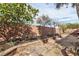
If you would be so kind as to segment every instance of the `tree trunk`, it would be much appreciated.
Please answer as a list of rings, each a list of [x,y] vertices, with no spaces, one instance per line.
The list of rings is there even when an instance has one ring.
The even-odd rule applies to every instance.
[[[78,17],[79,19],[79,3],[76,3],[76,8]]]

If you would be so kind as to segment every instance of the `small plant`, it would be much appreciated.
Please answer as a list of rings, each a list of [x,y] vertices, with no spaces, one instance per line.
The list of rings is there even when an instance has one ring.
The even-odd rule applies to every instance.
[[[11,46],[14,46],[16,42],[15,42],[9,41],[11,42],[5,43]]]

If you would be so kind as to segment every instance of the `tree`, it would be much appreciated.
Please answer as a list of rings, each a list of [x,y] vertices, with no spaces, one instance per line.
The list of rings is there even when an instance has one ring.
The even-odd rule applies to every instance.
[[[4,3],[0,4],[0,22],[2,23],[6,22],[6,23],[10,22],[11,23],[25,23],[26,21],[30,21],[31,20],[37,15],[38,9],[33,8],[33,7],[28,4],[22,3]]]
[[[62,7],[64,5],[66,5],[66,8],[68,8],[69,3],[55,3],[57,9],[61,9],[59,8]],[[79,3],[71,3],[72,5],[72,7],[76,7],[76,9],[78,17],[79,19]],[[46,4],[49,5],[49,3]]]
[[[32,21],[33,18],[37,15],[38,11],[39,10],[34,8],[28,4],[22,3],[1,3],[0,6],[0,28],[1,32],[0,30],[0,35],[4,36],[1,38],[5,37],[4,41],[5,40],[8,40],[12,38],[13,39],[14,39],[18,36],[23,37],[21,38],[25,37],[26,33],[28,33],[27,36],[29,33],[30,31],[31,33],[30,29],[31,31],[31,27],[29,25],[25,25],[26,22],[28,21]]]
[[[79,19],[79,3],[72,3],[72,7],[76,7],[76,9],[78,17]],[[56,8],[58,9],[64,5],[66,5],[67,9],[68,8],[68,4],[70,3],[56,3]]]
[[[76,8],[78,17],[79,19],[79,3],[76,3]]]
[[[52,19],[48,16],[47,15],[43,15],[37,19],[37,23],[38,23],[44,26],[47,25],[52,25],[51,22]]]

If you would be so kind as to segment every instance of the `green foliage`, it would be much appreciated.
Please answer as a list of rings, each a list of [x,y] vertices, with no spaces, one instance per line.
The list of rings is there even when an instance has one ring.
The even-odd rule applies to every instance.
[[[79,24],[74,23],[76,24],[67,24],[67,28],[74,29],[79,28]]]
[[[78,23],[74,23],[74,24],[69,23],[67,24],[60,25],[60,26],[63,31],[63,32],[67,29],[75,29],[79,28],[79,24]]]
[[[65,24],[66,25],[62,24],[64,25],[60,25],[61,30],[62,28],[63,34],[67,28],[67,25]]]
[[[38,9],[32,8],[33,7],[28,4],[22,3],[1,3],[0,6],[0,22],[2,23],[6,22],[15,23],[24,23],[31,20],[37,15]]]
[[[69,3],[55,3],[57,9],[59,9],[63,6],[66,5],[66,8],[68,8]],[[75,7],[76,3],[71,3],[71,7]]]

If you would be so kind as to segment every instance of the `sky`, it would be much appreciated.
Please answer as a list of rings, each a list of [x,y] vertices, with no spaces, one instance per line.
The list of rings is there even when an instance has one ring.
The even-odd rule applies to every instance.
[[[58,22],[65,23],[72,23],[79,22],[76,11],[76,8],[72,8],[70,3],[67,9],[66,6],[61,7],[60,9],[56,9],[55,6],[56,5],[51,3],[49,4],[48,5],[44,3],[31,3],[30,5],[35,8],[38,9],[39,9],[38,17],[43,15],[47,15],[51,18]]]

